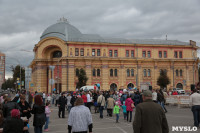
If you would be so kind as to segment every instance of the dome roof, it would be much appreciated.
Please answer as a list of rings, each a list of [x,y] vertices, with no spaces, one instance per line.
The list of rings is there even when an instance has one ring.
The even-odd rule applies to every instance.
[[[82,35],[82,34],[77,28],[70,24],[69,23],[66,19],[63,18],[62,20],[61,18],[59,22],[48,27],[42,34],[40,38],[40,40],[41,40],[47,37],[57,37],[65,41],[68,41],[73,39],[77,39],[81,37]]]

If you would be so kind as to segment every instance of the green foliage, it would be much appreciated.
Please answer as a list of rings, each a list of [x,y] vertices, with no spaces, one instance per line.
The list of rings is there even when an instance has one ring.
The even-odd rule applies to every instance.
[[[18,64],[17,66],[13,67],[15,66],[11,66],[11,69],[13,73],[13,80],[15,84],[16,82],[18,77],[19,79],[20,77],[20,67]],[[25,70],[22,66],[21,69],[21,81],[25,81]]]
[[[77,88],[79,88],[79,90],[82,86],[86,86],[86,85],[88,78],[86,75],[86,74],[85,70],[81,68],[78,74],[78,82],[76,84]]]
[[[161,89],[165,89],[163,88],[166,87],[169,83],[170,85],[170,80],[168,76],[167,77],[167,72],[163,70],[161,70],[160,75],[157,80],[157,85],[159,85]]]
[[[6,80],[5,81],[2,85],[1,89],[7,90],[5,89],[9,88],[14,88],[14,83],[12,78],[9,78]]]

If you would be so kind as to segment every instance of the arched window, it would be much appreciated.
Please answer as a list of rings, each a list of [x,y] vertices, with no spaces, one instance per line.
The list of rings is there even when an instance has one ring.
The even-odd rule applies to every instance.
[[[117,77],[117,69],[114,70],[115,77]]]
[[[147,76],[146,69],[143,70],[144,74],[144,78],[145,77]]]
[[[113,77],[113,69],[110,69],[110,76]]]
[[[180,73],[181,78],[183,76],[183,72],[181,68]]]
[[[151,75],[151,71],[152,70],[148,69],[148,77],[152,76]]]
[[[93,69],[93,76],[96,76],[96,69]]]
[[[76,68],[76,76],[79,76],[79,70],[80,69]]]
[[[131,70],[127,69],[127,77],[130,77],[130,71]]]
[[[131,69],[131,75],[133,78],[134,74],[134,69]]]
[[[58,58],[62,57],[62,52],[60,51],[54,51],[53,54],[53,58]]]
[[[176,72],[176,76],[179,76],[179,73],[177,69]]]
[[[100,69],[97,69],[97,76],[100,76]]]

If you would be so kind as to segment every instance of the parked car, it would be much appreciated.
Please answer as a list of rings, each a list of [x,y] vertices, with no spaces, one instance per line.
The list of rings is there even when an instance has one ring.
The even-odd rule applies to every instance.
[[[180,94],[185,94],[185,90],[184,90],[181,88],[173,88],[173,91],[177,91],[179,95]]]
[[[98,90],[98,87],[94,86],[84,86],[80,88],[80,91],[82,91],[89,90],[87,91],[96,90],[94,89]]]

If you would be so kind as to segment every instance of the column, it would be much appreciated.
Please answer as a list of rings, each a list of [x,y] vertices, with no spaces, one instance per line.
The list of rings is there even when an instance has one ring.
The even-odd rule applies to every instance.
[[[104,90],[109,90],[110,89],[109,84],[109,76],[110,72],[108,66],[108,61],[102,61],[102,82],[101,89]]]
[[[91,63],[92,65],[91,61],[87,61],[86,60],[85,65],[86,74],[88,78],[87,85],[92,85],[92,79],[91,76],[92,78],[91,74],[92,76],[92,72],[91,68],[92,70],[91,66],[92,68]]]

